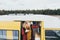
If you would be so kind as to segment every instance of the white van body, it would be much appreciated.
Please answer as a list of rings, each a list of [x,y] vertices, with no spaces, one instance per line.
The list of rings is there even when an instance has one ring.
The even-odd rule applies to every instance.
[[[44,21],[44,28],[60,28],[60,19],[56,17],[45,15],[2,15],[4,16],[0,16],[0,21],[9,21],[16,20],[25,21],[29,20],[30,21]]]

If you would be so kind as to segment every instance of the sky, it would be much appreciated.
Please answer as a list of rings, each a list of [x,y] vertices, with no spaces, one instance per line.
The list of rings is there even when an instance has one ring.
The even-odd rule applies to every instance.
[[[34,9],[37,10],[37,9],[41,10],[39,9],[59,9],[60,7],[60,0],[0,0],[0,10],[4,10],[2,9],[7,10],[24,10],[29,9],[27,10],[32,9],[30,10]]]

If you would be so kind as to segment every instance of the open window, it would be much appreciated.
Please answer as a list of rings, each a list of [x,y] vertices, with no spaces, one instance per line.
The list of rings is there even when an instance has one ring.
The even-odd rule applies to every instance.
[[[21,40],[41,40],[41,21],[21,21]]]

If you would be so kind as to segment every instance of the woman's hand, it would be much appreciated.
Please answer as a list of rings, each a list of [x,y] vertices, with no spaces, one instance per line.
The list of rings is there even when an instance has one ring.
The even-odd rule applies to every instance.
[[[25,32],[29,32],[31,30],[27,30],[26,28]]]

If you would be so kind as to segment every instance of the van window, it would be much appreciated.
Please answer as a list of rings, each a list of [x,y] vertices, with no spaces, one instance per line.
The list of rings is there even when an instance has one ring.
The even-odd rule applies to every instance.
[[[0,30],[0,40],[18,40],[18,36],[19,38],[18,34],[18,30]],[[10,33],[11,33],[11,34],[10,35]]]
[[[48,40],[60,40],[60,30],[45,30],[45,39]]]
[[[14,30],[16,31],[13,31],[13,40],[18,40],[18,31]]]

